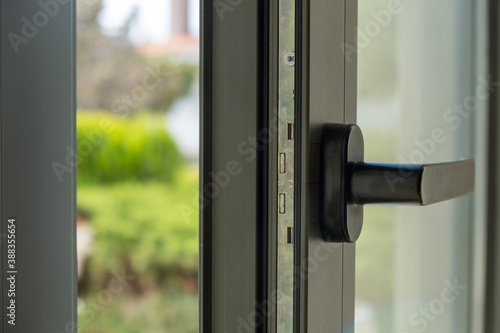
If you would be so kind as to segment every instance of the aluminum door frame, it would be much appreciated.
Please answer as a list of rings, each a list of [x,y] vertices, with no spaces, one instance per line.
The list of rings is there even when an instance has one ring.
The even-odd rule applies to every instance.
[[[500,134],[497,132],[500,125],[500,94],[496,87],[496,83],[500,81],[500,26],[499,22],[500,14],[500,6],[498,2],[493,0],[489,0],[488,3],[488,37],[489,47],[488,52],[489,68],[489,72],[491,80],[494,84],[491,88],[492,92],[489,102],[488,119],[488,159],[487,181],[488,185],[486,203],[487,203],[486,260],[485,266],[480,266],[486,270],[485,287],[484,317],[483,318],[484,327],[483,328],[484,332],[492,332],[496,333],[500,332],[500,320],[498,313],[500,306],[500,229],[498,225],[500,218],[500,139]]]
[[[14,1],[0,0],[0,114],[1,118],[0,133],[0,184],[2,285],[0,331],[7,333],[16,332],[77,332],[76,208],[76,143],[75,22],[76,4],[75,0],[35,1],[22,0]],[[7,315],[12,313],[13,309],[8,309],[15,299],[15,323]],[[15,255],[15,265],[7,260],[11,259]]]
[[[276,229],[272,223],[276,221],[277,201],[274,197],[277,159],[276,143],[262,133],[268,129],[271,133],[277,112],[277,43],[279,22],[276,1],[253,1],[228,0],[211,2],[201,1],[202,46],[201,51],[201,142],[202,152],[200,197],[200,332],[276,332],[274,313],[267,305],[272,304],[276,283]],[[356,122],[357,66],[356,47],[357,1],[343,0],[322,1],[296,0],[296,22],[295,111],[296,115],[295,146],[296,155],[295,166],[295,287],[294,332],[353,332],[354,310],[354,268],[355,246],[351,244],[326,244],[319,238],[318,215],[318,197],[319,143],[323,124],[330,122],[351,123]],[[217,181],[214,176],[222,173],[226,182]]]
[[[258,143],[259,130],[264,128],[265,92],[262,82],[267,82],[264,65],[264,1],[250,1],[233,0],[229,1],[201,1],[201,124],[200,209],[200,332],[232,332],[261,329],[255,322],[257,305],[265,288],[259,281],[265,280],[264,276],[258,276],[263,269],[263,229],[266,222],[265,212],[264,165],[265,146]]]
[[[297,116],[302,120],[299,149],[300,175],[296,182],[302,185],[297,199],[300,203],[300,224],[303,231],[301,235],[304,246],[300,254],[300,269],[307,272],[301,291],[300,313],[301,317],[300,332],[354,332],[355,264],[355,244],[325,244],[319,233],[319,149],[322,130],[325,123],[356,123],[357,81],[357,0],[343,0],[317,1],[309,0],[303,2],[301,10],[302,16],[297,44],[301,50],[298,59],[302,58],[302,67],[297,75],[303,86],[295,88],[301,94]]]

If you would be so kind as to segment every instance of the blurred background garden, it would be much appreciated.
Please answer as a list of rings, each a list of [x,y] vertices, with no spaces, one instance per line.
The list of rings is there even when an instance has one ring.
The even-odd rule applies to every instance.
[[[83,333],[119,332],[123,333],[150,332],[195,333],[198,327],[198,301],[197,290],[198,268],[198,36],[195,21],[193,33],[188,13],[197,11],[197,6],[185,1],[149,1],[149,6],[131,1],[78,0],[78,57],[78,115],[78,242],[79,274],[79,331]],[[156,24],[140,31],[148,17],[156,20]]]
[[[199,44],[199,0],[77,0],[78,124],[78,247],[79,281],[79,332],[84,333],[127,333],[146,332],[193,333],[198,331],[198,180],[199,100],[198,96]],[[359,118],[365,133],[369,160],[390,162],[396,159],[394,153],[397,149],[395,91],[395,30],[392,24],[360,54],[359,103]],[[394,210],[389,207],[370,208],[357,255],[357,286],[358,332],[391,332],[391,308],[383,306],[393,298],[393,239],[380,243],[379,239],[394,232]],[[388,5],[386,0],[360,0],[360,24],[372,20],[371,11]],[[389,112],[390,117],[380,117],[381,112]]]

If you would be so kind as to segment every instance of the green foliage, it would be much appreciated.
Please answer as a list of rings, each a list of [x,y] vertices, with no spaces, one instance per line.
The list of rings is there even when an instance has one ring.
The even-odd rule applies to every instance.
[[[169,185],[158,183],[121,183],[106,187],[98,186],[79,186],[78,203],[80,209],[88,215],[95,235],[94,243],[89,265],[92,285],[101,287],[110,271],[118,271],[127,266],[137,277],[138,288],[161,285],[167,276],[179,274],[196,276],[198,267],[198,179],[197,174],[182,177],[176,185]]]
[[[192,333],[197,332],[198,317],[196,287],[198,268],[198,171],[185,166],[174,143],[164,128],[164,118],[157,115],[140,114],[130,118],[124,118],[105,112],[78,112],[78,151],[79,157],[78,180],[78,208],[93,229],[94,239],[87,265],[87,272],[79,282],[83,307],[79,313],[79,333],[108,333],[163,332]],[[124,271],[134,277],[121,293],[115,294],[109,292],[111,273]],[[104,305],[103,294],[107,297]]]
[[[139,332],[156,333],[194,333],[198,332],[198,298],[196,294],[177,293],[168,291],[143,296],[140,301],[123,295],[119,295],[108,304],[100,306],[101,311],[96,311],[90,303],[79,316],[79,321],[78,328],[80,333],[135,333]]]
[[[182,165],[182,158],[178,151],[174,142],[165,130],[163,117],[142,114],[127,118],[120,117],[107,113],[98,113],[78,112],[78,128],[77,132],[79,163],[78,168],[78,177],[79,183],[112,183],[120,181],[142,181],[153,180],[165,182],[172,182],[177,172]]]

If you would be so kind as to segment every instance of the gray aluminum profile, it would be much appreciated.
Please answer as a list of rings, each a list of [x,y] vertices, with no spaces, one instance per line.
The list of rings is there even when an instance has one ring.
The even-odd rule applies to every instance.
[[[299,309],[295,312],[300,314],[300,329],[295,332],[335,332],[350,333],[354,332],[354,316],[355,244],[327,244],[322,240],[319,229],[319,166],[320,140],[324,125],[328,123],[356,123],[357,75],[357,0],[341,0],[321,1],[303,0],[301,13],[302,21],[298,26],[300,30],[299,37],[297,62],[301,63],[302,68],[296,78],[301,87],[295,88],[300,120],[299,130],[295,132],[298,139],[296,150],[300,167],[296,167],[297,184],[300,184],[300,189],[296,187],[298,208],[296,224],[303,230],[297,237],[303,237],[300,243],[303,248],[298,250],[296,267],[301,271],[296,273],[307,272],[307,278],[301,280]]]
[[[67,153],[76,150],[75,31],[75,1],[54,0],[51,9],[40,5],[38,1],[19,0],[14,1],[0,0],[0,32],[1,38],[0,61],[0,138],[1,146],[0,151],[1,239],[2,287],[0,331],[5,333],[50,332],[77,332],[76,203],[76,163]],[[7,309],[15,299],[15,322],[12,321],[12,309]],[[63,175],[55,172],[54,167],[63,167]],[[15,229],[15,254],[13,245],[13,229]],[[11,261],[15,255],[15,264]]]
[[[270,177],[277,182],[278,198],[276,207],[270,211],[277,213],[277,236],[276,240],[277,248],[277,285],[276,289],[277,299],[276,319],[277,323],[276,333],[287,333],[293,331],[294,323],[294,236],[295,185],[294,166],[295,156],[295,142],[294,138],[295,106],[294,94],[295,84],[295,33],[296,28],[295,1],[285,0],[279,0],[278,18],[279,26],[277,69],[278,67],[278,107],[277,128],[278,154],[270,159],[278,165],[276,174]]]
[[[262,295],[260,290],[265,282],[259,273],[265,265],[263,257],[259,255],[262,246],[266,220],[263,213],[265,188],[263,167],[265,147],[256,139],[263,135],[262,128],[265,105],[264,88],[267,78],[263,77],[263,35],[262,27],[265,1],[236,1],[218,6],[216,2],[201,1],[201,24],[202,28],[201,57],[201,136],[202,158],[200,174],[200,331],[204,333],[249,331],[260,330],[266,317],[256,313]],[[229,181],[223,185],[215,178],[222,173],[229,175]]]
[[[487,220],[488,220],[487,232],[486,283],[486,294],[484,320],[484,332],[500,333],[500,317],[497,315],[500,307],[500,228],[498,224],[500,217],[500,178],[499,174],[500,166],[500,135],[498,129],[500,125],[500,94],[496,89],[492,94],[489,101],[488,166]],[[500,4],[494,0],[488,1],[489,11],[489,69],[492,82],[496,82],[500,81],[500,26],[499,22],[500,14]]]
[[[258,312],[259,300],[269,301],[276,292],[278,248],[272,244],[278,236],[277,228],[272,228],[279,205],[278,187],[273,180],[279,169],[279,146],[276,142],[269,145],[267,155],[258,149],[251,153],[249,137],[256,138],[261,128],[262,110],[266,110],[270,126],[277,113],[279,86],[277,62],[284,61],[279,51],[276,17],[280,14],[277,2],[259,1],[233,2],[229,11],[220,12],[211,2],[202,1],[202,141],[201,200],[202,208],[200,212],[201,254],[200,262],[202,273],[200,281],[201,301],[201,332],[276,332],[276,313],[265,316]],[[294,201],[294,332],[353,332],[354,306],[354,245],[325,244],[320,237],[318,219],[318,193],[319,141],[323,124],[329,123],[356,123],[356,54],[350,54],[347,62],[344,43],[356,46],[357,1],[345,0],[320,1],[296,0],[295,86],[294,159],[295,182]],[[212,175],[222,172],[232,160],[242,169],[217,195],[206,197],[204,193],[212,182]],[[265,50],[262,46],[262,16],[268,17],[271,29],[268,48],[269,82],[263,75],[262,66]],[[261,230],[267,231],[268,256],[260,256],[259,247],[263,245]],[[263,216],[261,199],[264,192],[270,194],[267,204],[268,215]],[[268,171],[261,169],[263,154],[269,157]],[[316,267],[311,269],[309,260],[314,260],[318,251],[322,251]],[[259,289],[264,283],[268,291],[263,300]],[[259,272],[259,266],[267,269],[267,282]],[[263,184],[263,174],[269,174],[269,184]],[[268,84],[269,99],[261,98]],[[262,107],[265,100],[269,100],[269,109]]]

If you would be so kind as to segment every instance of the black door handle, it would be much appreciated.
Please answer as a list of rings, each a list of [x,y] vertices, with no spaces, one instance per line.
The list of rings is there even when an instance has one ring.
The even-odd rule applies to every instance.
[[[363,223],[363,204],[386,203],[427,205],[471,194],[475,191],[475,164],[473,160],[465,160],[445,163],[421,165],[415,165],[368,163],[364,163],[364,145],[362,133],[359,127],[353,124],[327,124],[323,132],[321,146],[320,177],[320,226],[323,239],[329,242],[355,242],[360,235]]]
[[[418,204],[424,206],[468,195],[474,193],[475,160],[462,160],[459,161],[435,164],[417,165],[371,163],[357,163],[352,167],[351,180],[351,200],[358,205],[382,203],[395,203]]]

